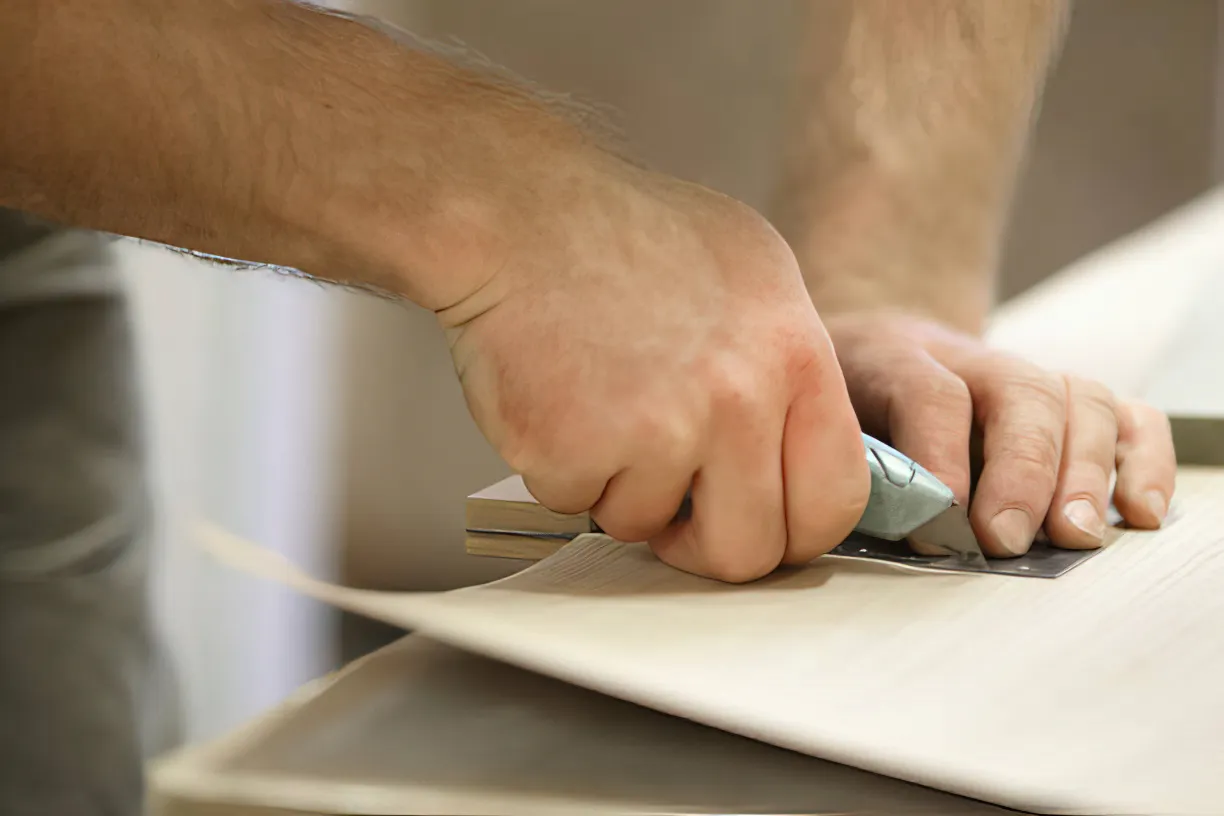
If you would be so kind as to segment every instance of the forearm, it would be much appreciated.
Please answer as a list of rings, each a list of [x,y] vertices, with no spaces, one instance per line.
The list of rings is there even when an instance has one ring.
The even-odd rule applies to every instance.
[[[812,6],[801,77],[800,98],[776,214],[777,223],[797,252],[814,301],[822,314],[884,308],[926,315],[966,331],[979,331],[993,301],[1001,240],[1017,174],[1040,93],[1065,28],[1068,0],[925,0],[919,4],[886,0],[828,0]]]
[[[59,222],[133,236],[229,258],[292,267],[317,277],[384,288],[437,310],[479,284],[486,263],[513,231],[514,189],[499,189],[497,168],[528,161],[527,153],[580,138],[530,98],[423,51],[406,47],[363,25],[277,0],[57,0],[53,3],[7,3],[0,15],[0,203]]]

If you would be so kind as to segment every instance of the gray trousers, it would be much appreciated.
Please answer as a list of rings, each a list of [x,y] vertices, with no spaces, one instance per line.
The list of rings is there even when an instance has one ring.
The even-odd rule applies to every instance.
[[[55,231],[0,210],[0,815],[135,816],[143,810],[142,757],[165,746],[166,734],[153,734],[148,710],[165,702],[169,678],[150,625],[148,513],[137,384],[126,304],[114,270],[109,241],[90,233]]]

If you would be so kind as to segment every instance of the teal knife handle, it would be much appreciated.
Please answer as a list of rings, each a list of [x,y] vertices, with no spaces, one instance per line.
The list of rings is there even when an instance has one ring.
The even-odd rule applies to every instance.
[[[878,538],[889,540],[900,540],[936,517],[956,501],[953,492],[918,463],[884,443],[864,433],[862,437],[867,461],[871,475],[871,489],[868,504],[855,531]]]
[[[913,460],[880,441],[864,433],[862,437],[866,459],[871,475],[871,487],[868,503],[854,531],[886,540],[900,540],[940,514],[954,503],[954,496],[951,490]],[[691,496],[687,493],[674,519],[678,521],[689,518],[691,514]],[[604,532],[592,519],[591,532]]]

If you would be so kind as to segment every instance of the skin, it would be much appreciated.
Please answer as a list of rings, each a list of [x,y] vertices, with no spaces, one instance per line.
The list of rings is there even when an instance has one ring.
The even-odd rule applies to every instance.
[[[781,218],[799,255],[761,215],[718,194],[627,162],[538,94],[345,19],[272,0],[59,0],[0,7],[0,203],[64,223],[144,238],[220,256],[296,269],[317,278],[379,290],[435,311],[448,339],[470,411],[483,432],[546,506],[564,513],[587,510],[617,538],[647,540],[662,560],[684,570],[728,581],[745,581],[829,551],[858,522],[869,488],[858,427],[881,428],[964,493],[969,422],[938,426],[934,401],[914,403],[912,383],[937,370],[985,428],[989,499],[975,498],[975,520],[1006,504],[1043,518],[1047,509],[1011,448],[1047,441],[1055,424],[1065,432],[1041,471],[1062,472],[1065,452],[1085,449],[1081,401],[1062,399],[1058,423],[1015,419],[1033,400],[1006,385],[971,332],[988,299],[976,294],[941,318],[950,277],[935,287],[932,271],[981,281],[994,258],[940,254],[983,231],[975,247],[994,247],[1000,221],[966,219],[983,201],[1002,207],[1039,75],[1035,57],[1023,83],[988,88],[1012,114],[992,126],[972,160],[1000,168],[998,190],[967,169],[963,189],[949,186],[938,223],[961,225],[916,255],[930,223],[912,221],[980,124],[980,116],[953,117],[951,126],[896,128],[933,99],[928,88],[899,83],[897,66],[947,59],[947,43],[923,13],[870,2],[812,4],[845,15],[847,42],[864,45],[879,35],[890,48],[823,48],[837,69],[808,102],[809,124],[794,131],[813,147],[791,151],[793,185]],[[1118,471],[1119,504],[1141,518],[1137,497],[1167,462],[1162,439],[1142,417],[1113,443],[1115,455],[1135,465]],[[883,307],[924,316],[894,337],[899,364],[866,331]],[[971,333],[917,352],[916,337],[942,337],[950,325]],[[1005,76],[992,39],[971,56]],[[692,485],[693,514],[673,522],[682,493]],[[970,99],[952,87],[941,104],[956,111]],[[870,90],[871,107],[845,88]],[[827,330],[812,301],[832,316]]]
[[[727,581],[750,581],[787,562],[804,562],[836,546],[858,521],[868,496],[869,474],[844,378],[789,246],[762,216],[720,194],[636,167],[622,159],[533,93],[338,17],[272,0],[61,0],[3,5],[0,20],[0,204],[61,221],[233,258],[292,267],[318,278],[377,288],[434,311],[446,332],[468,406],[482,431],[546,506],[565,512],[585,510],[617,537],[648,540],[660,559],[681,569]],[[689,483],[694,494],[692,517],[672,523]]]
[[[816,316],[792,253],[761,217],[731,200],[669,179],[620,170],[612,188],[578,189],[573,209],[533,228],[526,243],[500,263],[498,275],[472,297],[438,315],[450,333],[452,351],[474,418],[543,504],[566,513],[592,508],[593,518],[611,535],[624,540],[648,540],[662,560],[686,570],[735,582],[760,577],[782,562],[803,563],[835,546],[859,520],[868,486],[858,428],[828,337]],[[693,513],[687,521],[671,522],[691,483]]]
[[[970,509],[970,520],[986,553],[999,556],[1024,554],[1038,534],[1069,549],[1101,546],[1110,498],[1130,526],[1150,529],[1161,525],[1174,489],[1175,458],[1168,420],[1151,406],[1119,399],[1098,383],[1063,376],[991,349],[980,337],[994,299],[1002,238],[1014,187],[1042,87],[1062,41],[1069,9],[1065,0],[893,2],[889,0],[830,0],[811,6],[795,120],[775,220],[798,254],[810,292],[833,340],[856,411],[866,431],[888,440],[940,477]]]

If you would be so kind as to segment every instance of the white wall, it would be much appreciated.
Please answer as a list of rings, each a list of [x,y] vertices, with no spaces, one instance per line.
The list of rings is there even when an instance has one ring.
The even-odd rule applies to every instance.
[[[120,249],[133,301],[146,388],[158,528],[153,591],[158,618],[172,649],[184,691],[185,738],[192,740],[218,734],[269,706],[334,664],[331,612],[278,587],[232,573],[196,551],[190,537],[190,520],[199,514],[276,549],[323,576],[332,576],[331,429],[336,426],[331,407],[332,303],[320,286],[278,278],[265,271],[225,271],[159,248],[127,242]]]

